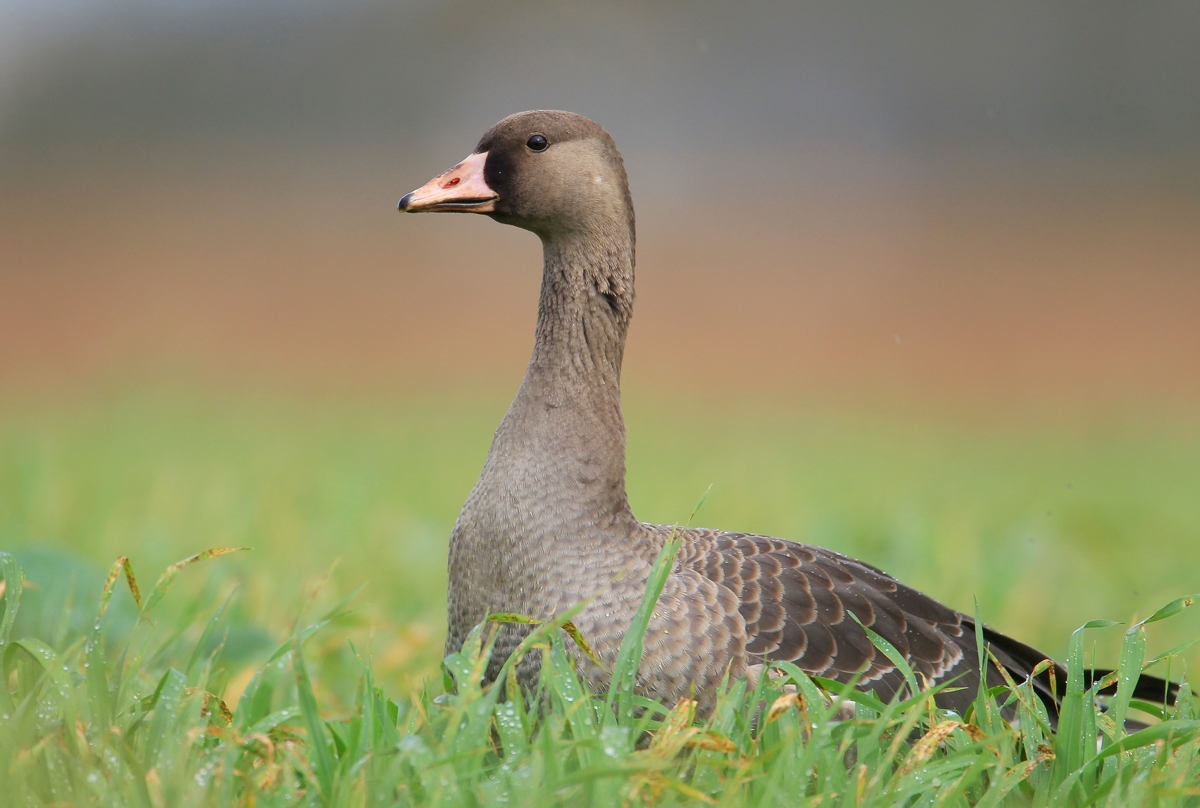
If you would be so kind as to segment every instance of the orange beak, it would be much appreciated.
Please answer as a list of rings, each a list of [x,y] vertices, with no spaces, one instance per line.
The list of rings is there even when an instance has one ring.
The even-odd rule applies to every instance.
[[[487,185],[483,174],[488,152],[473,154],[452,168],[442,173],[423,186],[400,199],[398,209],[402,212],[463,212],[486,213],[493,211],[498,194]]]

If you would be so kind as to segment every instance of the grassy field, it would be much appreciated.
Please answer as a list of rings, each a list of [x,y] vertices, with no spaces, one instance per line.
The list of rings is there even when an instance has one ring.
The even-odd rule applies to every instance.
[[[37,638],[71,670],[50,696],[21,651],[5,650],[12,691],[33,695],[42,723],[0,731],[15,762],[6,775],[36,804],[222,804],[242,788],[223,772],[253,772],[258,804],[386,804],[399,793],[412,802],[498,802],[526,787],[554,788],[549,801],[695,799],[786,801],[812,791],[813,782],[776,761],[788,760],[838,781],[821,793],[891,805],[903,778],[915,772],[909,745],[857,747],[871,769],[857,786],[833,765],[848,731],[833,729],[805,764],[804,726],[756,736],[744,722],[763,698],[730,692],[730,711],[703,730],[712,748],[666,732],[646,750],[629,744],[644,726],[631,717],[617,729],[583,726],[563,702],[541,718],[525,716],[520,743],[497,725],[511,768],[502,761],[475,709],[502,710],[470,687],[440,704],[446,539],[508,400],[505,392],[345,398],[159,389],[7,405],[0,413],[0,550],[11,552],[28,581],[10,638]],[[1200,421],[1114,417],[1103,419],[936,418],[774,402],[687,404],[635,391],[628,401],[630,498],[639,517],[664,523],[685,520],[704,490],[713,487],[696,523],[816,542],[870,561],[964,611],[979,607],[986,621],[1065,660],[1072,630],[1094,618],[1130,621],[1200,587]],[[990,759],[970,731],[953,727],[951,781],[965,784],[946,803],[977,800],[1028,752],[1036,759],[1039,736],[1003,736]],[[101,642],[93,638],[97,604],[112,560],[128,556],[145,595],[166,565],[212,547],[253,547],[183,570],[145,623],[124,584],[116,586]],[[1127,752],[1128,772],[1188,805],[1199,784],[1195,744],[1165,745],[1146,762]],[[279,757],[212,739],[213,757],[185,760],[198,731],[202,690],[222,696],[243,736],[258,726]],[[107,689],[113,697],[105,722],[151,745],[104,764],[105,739],[48,741],[62,717],[78,717],[83,733],[100,732],[90,698]],[[1149,629],[1147,659],[1200,634],[1200,617],[1191,610]],[[936,726],[917,701],[883,718],[865,713],[889,739]],[[305,666],[287,652],[266,664],[282,643],[348,597],[351,610],[305,640]],[[1077,651],[1112,667],[1120,659],[1121,630],[1092,631]],[[110,656],[99,668],[127,670],[125,684],[90,685],[85,664],[98,643]],[[623,737],[597,787],[584,750]],[[1038,800],[1061,786],[1060,772],[1011,792],[1008,799]],[[38,784],[57,767],[83,783],[60,792]],[[928,778],[906,790],[912,799],[944,793]],[[1193,647],[1171,661],[1173,672],[1200,661]],[[360,723],[321,727],[316,705],[327,718],[357,716]],[[754,790],[774,777],[789,785]],[[680,721],[650,712],[641,721]],[[122,644],[139,650],[116,662]],[[320,731],[328,743],[304,745]],[[567,675],[546,687],[569,687]]]

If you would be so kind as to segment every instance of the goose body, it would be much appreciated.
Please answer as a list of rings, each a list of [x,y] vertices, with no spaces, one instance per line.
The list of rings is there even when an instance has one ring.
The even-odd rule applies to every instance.
[[[491,127],[468,158],[399,201],[401,211],[476,212],[531,231],[544,243],[543,276],[533,351],[524,381],[497,431],[481,474],[453,529],[449,551],[448,652],[458,650],[469,631],[492,612],[514,612],[545,620],[586,598],[592,601],[574,620],[609,670],[638,605],[653,561],[672,533],[683,543],[645,637],[637,691],[669,704],[694,690],[702,712],[711,709],[718,684],[727,671],[736,677],[774,659],[793,662],[805,672],[844,681],[865,670],[859,685],[887,700],[904,685],[894,664],[873,646],[858,620],[889,641],[932,685],[954,678],[956,691],[938,696],[944,706],[963,712],[977,692],[980,673],[973,620],[864,563],[822,548],[760,535],[644,524],[632,514],[625,491],[625,433],[619,389],[623,349],[632,311],[635,249],[634,215],[624,167],[612,137],[594,122],[569,112],[534,111],[511,116]],[[985,628],[991,650],[1017,681],[1023,681],[1046,655]],[[488,675],[492,676],[529,629],[510,624],[502,627]],[[609,675],[587,658],[579,659],[580,671],[594,690],[605,691]],[[527,687],[537,678],[538,655],[528,655],[517,673]],[[1053,716],[1056,712],[1047,676],[1036,681]],[[989,686],[1004,681],[994,666],[988,666]]]

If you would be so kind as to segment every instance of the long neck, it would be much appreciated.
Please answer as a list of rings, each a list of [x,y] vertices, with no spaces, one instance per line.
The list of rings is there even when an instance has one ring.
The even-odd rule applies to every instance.
[[[498,431],[488,465],[504,476],[511,495],[531,507],[552,508],[565,525],[594,525],[601,530],[634,522],[625,494],[625,432],[620,399],[620,369],[633,303],[633,223],[625,227],[544,239],[544,269],[534,348],[522,387]]]
[[[544,241],[544,266],[534,347],[524,385],[546,390],[610,399],[619,412],[619,386],[622,357],[633,305],[633,246],[630,239],[606,238],[602,235],[572,235]]]

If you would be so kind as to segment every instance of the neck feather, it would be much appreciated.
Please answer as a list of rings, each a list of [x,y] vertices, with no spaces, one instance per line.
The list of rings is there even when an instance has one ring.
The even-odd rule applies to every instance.
[[[510,496],[523,503],[540,534],[551,537],[560,533],[541,520],[562,524],[562,532],[583,540],[588,533],[629,533],[636,524],[627,502],[625,488],[625,430],[621,410],[619,382],[623,349],[633,304],[633,246],[631,225],[622,238],[575,237],[543,238],[545,262],[534,349],[522,387],[498,431],[484,476],[500,475]],[[548,501],[555,501],[554,516],[539,512]]]
[[[634,263],[632,237],[619,238],[602,234],[572,235],[544,240],[544,265],[534,349],[527,374],[527,381],[544,378],[547,383],[572,387],[592,387],[614,395],[618,393],[624,346],[632,312]]]

